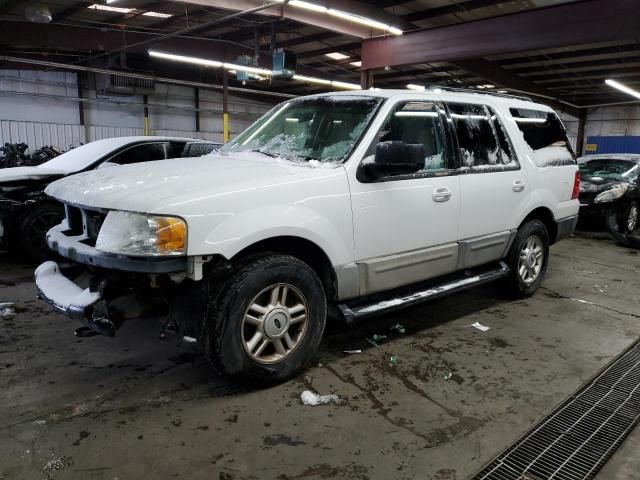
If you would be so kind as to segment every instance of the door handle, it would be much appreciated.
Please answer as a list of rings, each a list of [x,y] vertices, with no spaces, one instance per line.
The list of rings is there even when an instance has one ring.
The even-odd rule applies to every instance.
[[[446,188],[439,188],[433,191],[432,195],[432,199],[436,202],[443,202],[447,201],[451,198],[452,194],[451,190],[445,187]]]
[[[525,188],[525,182],[521,180],[515,180],[512,185],[512,188],[514,192],[522,192]]]

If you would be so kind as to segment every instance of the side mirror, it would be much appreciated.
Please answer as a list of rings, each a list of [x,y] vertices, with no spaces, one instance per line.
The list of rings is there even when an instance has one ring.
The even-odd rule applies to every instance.
[[[382,177],[412,174],[424,169],[426,152],[423,144],[407,144],[401,141],[389,141],[387,142],[380,142],[377,146],[373,162],[363,164],[363,166],[368,177],[376,179]]]

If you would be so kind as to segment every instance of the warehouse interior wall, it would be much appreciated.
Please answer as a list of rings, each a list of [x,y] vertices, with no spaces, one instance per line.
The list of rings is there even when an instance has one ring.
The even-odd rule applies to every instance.
[[[23,142],[29,144],[29,154],[46,144],[62,150],[98,139],[111,137],[144,134],[144,95],[121,95],[105,94],[96,85],[95,76],[89,73],[81,80],[81,103],[78,94],[78,74],[73,72],[24,70],[0,70],[0,144]],[[222,142],[222,91],[200,89],[200,131],[196,131],[195,89],[191,87],[156,83],[153,93],[147,95],[149,110],[149,135],[172,135]],[[232,138],[271,108],[274,103],[229,95],[230,132]],[[84,125],[81,121],[79,103],[83,106]]]

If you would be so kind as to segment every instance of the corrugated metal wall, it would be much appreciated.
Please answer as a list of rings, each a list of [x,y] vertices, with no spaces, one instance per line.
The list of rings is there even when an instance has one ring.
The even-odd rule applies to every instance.
[[[27,143],[30,147],[28,153],[32,153],[39,148],[45,145],[50,145],[59,150],[67,150],[70,146],[74,146],[100,139],[124,136],[143,136],[145,131],[141,128],[122,128],[107,126],[91,126],[85,127],[78,125],[70,125],[36,122],[0,120],[0,145],[7,143]],[[158,129],[150,129],[150,135],[186,137],[222,142],[222,134],[218,132],[204,132]]]
[[[81,143],[86,143],[86,139],[84,127],[77,125],[71,125],[22,121],[1,120],[0,123],[0,145],[7,143],[27,143],[30,147],[30,153],[44,145],[50,145],[62,150],[66,150],[70,145],[77,146]]]
[[[93,85],[83,89],[85,126],[80,125],[77,91],[77,77],[75,73],[65,72],[21,70],[4,70],[0,75],[0,145],[7,143],[28,143],[30,153],[47,144],[62,150],[95,140],[120,136],[143,135],[143,99],[141,95],[109,95],[98,92]],[[156,84],[156,93],[148,95],[150,115],[150,134],[196,138],[222,142],[222,96],[220,92],[202,89],[200,93],[200,132],[195,132],[195,93],[193,88],[173,85]],[[272,104],[231,95],[229,99],[231,136],[238,134],[264,113],[271,108]]]

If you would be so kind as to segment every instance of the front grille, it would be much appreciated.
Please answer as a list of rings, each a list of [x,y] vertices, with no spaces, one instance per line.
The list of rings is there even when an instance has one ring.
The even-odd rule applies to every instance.
[[[640,345],[637,341],[633,346],[615,360],[600,374],[585,385],[480,472],[473,480],[592,480],[621,444],[640,419]]]
[[[101,227],[106,217],[106,213],[98,211],[81,208],[69,205],[65,206],[67,223],[69,228],[64,233],[69,236],[76,236],[83,235],[87,238],[83,242],[94,246]]]

